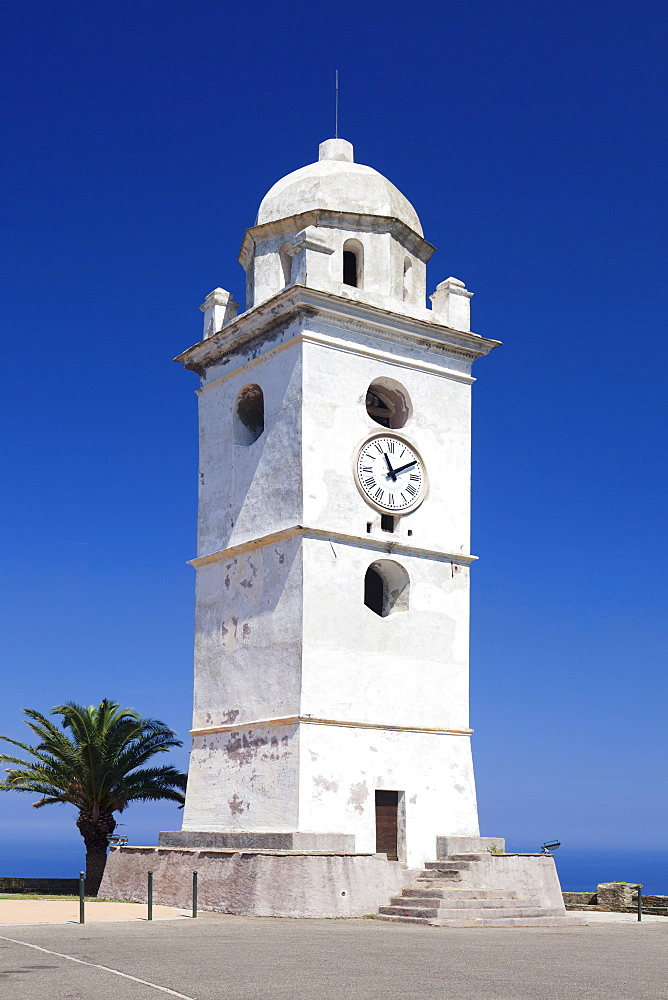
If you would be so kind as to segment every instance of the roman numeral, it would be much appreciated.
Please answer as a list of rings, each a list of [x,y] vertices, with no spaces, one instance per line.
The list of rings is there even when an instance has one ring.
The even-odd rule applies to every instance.
[[[422,478],[418,475],[414,474],[410,474],[409,478],[413,481],[418,481]]]
[[[377,441],[375,442],[374,443],[376,448],[381,455],[383,452],[383,448],[381,444]]]
[[[364,485],[369,489],[375,486],[376,486],[376,480],[372,477],[368,478],[364,480]]]
[[[382,488],[378,488],[375,494],[374,495],[374,499],[378,501],[382,498],[384,492]]]
[[[391,506],[395,506],[395,503],[394,494],[390,493],[389,496],[389,505]]]
[[[363,466],[362,471],[366,473],[371,473],[372,471],[372,467],[370,466],[368,467],[364,467]]]
[[[406,448],[404,447],[400,456],[398,457],[402,458],[406,452]]]
[[[406,492],[413,496],[417,495],[417,491],[415,487],[410,484],[406,487]]]
[[[388,451],[393,454],[395,450],[395,442],[393,441],[389,441],[388,444]]]

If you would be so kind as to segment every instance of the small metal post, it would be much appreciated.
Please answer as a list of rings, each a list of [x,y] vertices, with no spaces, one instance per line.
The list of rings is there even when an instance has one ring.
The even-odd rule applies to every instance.
[[[197,917],[198,900],[198,872],[193,870],[192,883],[192,917],[195,918]]]
[[[79,874],[79,924],[85,924],[85,872],[81,871]]]
[[[150,922],[153,918],[153,872],[149,870],[148,875],[148,911],[147,918]]]
[[[642,886],[638,886],[637,903],[637,920],[640,921],[642,920]]]

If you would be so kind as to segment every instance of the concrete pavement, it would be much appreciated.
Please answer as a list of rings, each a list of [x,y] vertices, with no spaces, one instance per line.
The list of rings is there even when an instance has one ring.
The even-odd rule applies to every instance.
[[[587,928],[447,930],[366,920],[284,920],[203,914],[196,920],[18,926],[0,928],[0,1000],[157,1000],[168,995],[194,1000],[252,1000],[265,996],[278,1000],[463,1000],[666,1000],[668,993],[668,921],[597,923]]]

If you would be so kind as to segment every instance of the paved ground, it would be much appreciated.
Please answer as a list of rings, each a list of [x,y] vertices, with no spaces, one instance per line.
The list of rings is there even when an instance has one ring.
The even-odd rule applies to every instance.
[[[79,900],[24,900],[20,899],[0,899],[0,925],[74,922],[79,922]],[[145,904],[127,903],[117,903],[102,901],[85,901],[85,922],[138,920],[147,918],[147,908]],[[184,916],[190,911],[155,905],[153,909],[153,919],[172,919]]]
[[[194,1000],[381,1000],[619,1000],[665,1000],[668,996],[668,920],[641,923],[607,922],[584,928],[544,929],[445,929],[387,923],[373,920],[285,920],[205,914],[198,918],[149,922],[4,926],[0,928],[0,999],[5,1000],[155,1000],[169,995]]]
[[[586,918],[589,923],[637,923],[637,913],[628,913],[597,911],[592,912],[580,911],[574,911]],[[644,914],[642,918],[643,923],[651,922],[658,923],[663,923],[668,927],[668,917],[658,915]],[[185,913],[188,911],[181,911]]]

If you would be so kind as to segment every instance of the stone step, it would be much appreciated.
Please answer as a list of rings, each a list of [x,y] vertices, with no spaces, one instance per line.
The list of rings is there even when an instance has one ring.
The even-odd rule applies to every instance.
[[[457,871],[470,869],[471,863],[465,860],[464,861],[452,862],[449,860],[445,861],[435,861],[425,862],[425,869],[430,870],[435,869],[445,871]]]
[[[394,896],[390,901],[390,906],[401,906],[438,907],[458,908],[462,910],[486,908],[504,909],[522,907],[537,907],[541,905],[538,899],[530,897],[524,898],[515,898],[495,897],[454,899],[450,898],[408,895]]]
[[[423,918],[408,916],[399,916],[392,914],[385,914],[381,912],[375,916],[375,919],[393,922],[413,923],[416,924],[429,925],[433,923],[432,918]]]
[[[525,917],[491,919],[487,918],[475,920],[457,919],[440,919],[430,922],[433,926],[454,927],[548,927],[575,926],[588,926],[587,921],[583,919],[574,921],[568,916],[558,916]]]
[[[425,880],[462,880],[462,878],[465,873],[455,869],[426,869],[419,873],[418,878]]]
[[[436,883],[445,881],[456,882],[462,881],[461,874],[457,871],[451,871],[437,872],[433,871],[428,872],[424,872],[419,875],[415,881],[419,883]]]
[[[516,890],[494,889],[484,889],[434,886],[434,888],[420,887],[410,887],[403,890],[402,896],[415,896],[453,900],[466,899],[478,900],[483,899],[516,899],[518,895]]]
[[[450,919],[461,919],[467,921],[475,920],[531,918],[556,916],[558,911],[536,906],[491,907],[487,908],[480,907],[463,910],[456,907],[449,908],[445,907],[411,906],[392,905],[380,907],[379,914],[386,915],[408,917],[414,917],[433,920]]]
[[[455,907],[451,908],[439,907],[436,915],[436,919],[446,919],[479,920],[498,919],[502,920],[523,918],[555,917],[559,915],[559,911],[551,908],[542,907],[538,905],[527,905],[514,907],[482,908],[463,910]]]
[[[467,919],[457,918],[439,919],[409,916],[397,916],[389,914],[379,914],[376,919],[394,922],[399,922],[442,927],[465,928],[506,927],[534,927],[589,926],[584,918],[571,914],[560,916],[488,918],[471,918]]]
[[[468,861],[473,862],[482,860],[482,855],[478,853],[460,853],[458,854],[452,854],[441,860],[442,861],[451,862]]]

